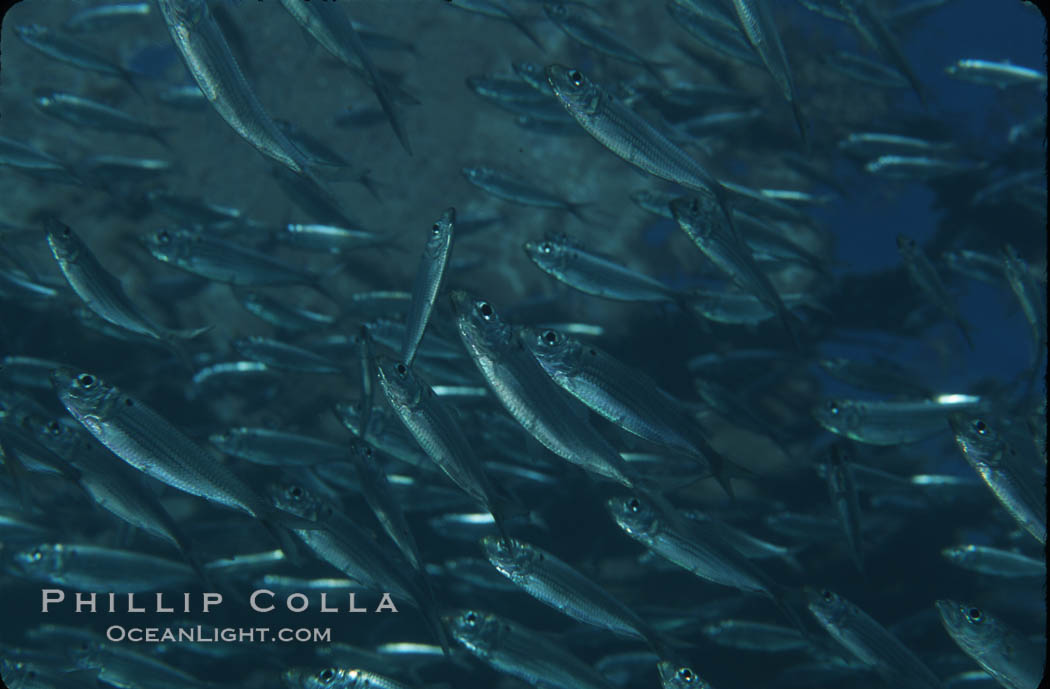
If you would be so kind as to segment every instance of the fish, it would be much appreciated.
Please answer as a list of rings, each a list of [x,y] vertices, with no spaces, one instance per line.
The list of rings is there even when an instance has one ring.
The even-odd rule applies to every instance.
[[[481,546],[492,566],[534,598],[579,621],[609,630],[619,635],[644,640],[657,650],[664,644],[652,628],[633,612],[582,574],[554,555],[532,544],[514,539],[503,540],[489,536],[482,539]]]
[[[839,0],[840,8],[861,37],[870,45],[901,74],[905,77],[919,99],[921,104],[925,106],[927,98],[925,88],[917,76],[910,62],[901,48],[893,32],[884,19],[868,0]]]
[[[542,686],[554,689],[611,689],[611,684],[594,669],[565,650],[562,645],[516,623],[488,612],[473,610],[465,610],[445,616],[445,620],[457,642],[479,659],[500,672],[509,674],[535,686]]]
[[[962,545],[948,547],[941,550],[942,556],[952,563],[962,568],[991,576],[1010,578],[1037,577],[1046,575],[1046,562],[1019,553],[982,545]]]
[[[72,33],[87,33],[108,30],[128,21],[142,19],[151,16],[152,5],[148,2],[119,2],[98,5],[84,8],[69,16],[62,25],[65,30]]]
[[[545,208],[565,210],[583,221],[581,210],[589,204],[568,201],[553,193],[535,186],[530,181],[515,173],[487,166],[462,167],[462,174],[470,183],[500,199],[523,205]]]
[[[261,103],[245,77],[216,18],[206,0],[158,0],[158,6],[174,45],[191,75],[211,106],[234,131],[263,155],[321,187],[313,170],[316,164],[294,145],[280,129]]]
[[[576,3],[560,2],[543,2],[543,8],[545,15],[568,35],[581,44],[604,55],[642,66],[659,82],[663,82],[663,78],[658,70],[656,64],[642,57],[606,28],[589,21],[584,13],[578,11]]]
[[[888,630],[855,605],[832,591],[806,588],[807,608],[830,635],[863,664],[874,670],[887,682],[894,686],[941,688],[943,684],[932,671]]]
[[[770,7],[765,0],[733,0],[732,4],[743,32],[770,74],[791,106],[799,132],[803,140],[807,141],[807,125],[798,101],[791,69]]]
[[[209,442],[225,454],[258,464],[274,466],[302,467],[328,462],[346,461],[349,455],[345,445],[328,441],[312,436],[265,428],[237,427],[209,435]]]
[[[384,357],[377,357],[376,363],[380,386],[391,406],[404,426],[424,451],[451,480],[492,515],[498,529],[505,534],[504,519],[501,503],[471,445],[451,411],[434,393],[432,389],[404,363],[392,361]]]
[[[307,272],[295,265],[283,262],[266,253],[211,236],[202,232],[184,228],[164,228],[139,237],[141,242],[153,257],[159,261],[206,279],[242,287],[259,287],[298,284],[310,286],[334,302],[340,301],[324,283],[326,275],[318,275]],[[343,270],[341,263],[335,270]]]
[[[386,84],[368,55],[361,37],[343,8],[337,5],[321,3],[304,3],[293,0],[281,0],[282,5],[324,48],[341,61],[354,68],[360,63],[365,81],[372,90],[402,147],[410,156],[413,152],[404,125],[389,93]]]
[[[629,487],[634,487],[629,468],[618,453],[571,406],[574,402],[547,377],[539,363],[528,351],[510,325],[502,321],[492,304],[463,290],[453,290],[450,294],[458,331],[465,347],[495,396],[509,413],[533,437],[558,456],[588,471]]]
[[[141,135],[152,139],[170,151],[171,147],[164,134],[167,128],[154,126],[111,106],[71,93],[38,88],[34,90],[33,104],[43,113],[76,127],[87,127],[115,133]]]
[[[31,579],[84,591],[104,590],[129,594],[185,585],[193,581],[196,576],[192,568],[178,561],[137,552],[75,543],[43,543],[16,552],[12,559],[12,565],[16,571]]]
[[[980,417],[971,416],[959,411],[948,416],[948,421],[959,449],[965,459],[993,493],[1001,505],[1022,527],[1042,544],[1046,544],[1046,503],[1032,471],[1040,466],[1038,457],[1026,457],[993,426]],[[1045,462],[1040,469],[1045,473]]]
[[[898,250],[910,279],[929,301],[948,318],[956,324],[971,350],[974,346],[969,325],[965,322],[954,303],[932,262],[914,240],[902,234],[898,234],[896,242]]]
[[[1044,673],[1045,649],[982,608],[953,600],[943,599],[934,602],[943,627],[963,652],[975,661],[1002,686],[1008,689],[1022,689],[1038,686]]]
[[[46,238],[52,254],[68,284],[91,311],[109,323],[130,332],[172,344],[179,339],[192,339],[210,330],[211,325],[196,329],[180,330],[169,329],[155,323],[145,315],[126,293],[119,280],[102,265],[94,254],[71,227],[54,218],[48,218],[45,223]]]
[[[852,458],[849,449],[842,444],[837,443],[832,445],[827,457],[827,482],[830,501],[843,532],[852,560],[860,572],[864,573],[864,546],[858,495],[857,482],[854,475]]]
[[[245,513],[260,520],[270,528],[294,524],[303,528],[314,528],[313,524],[287,517],[272,507],[229,469],[154,410],[107,382],[90,373],[60,367],[51,373],[52,385],[61,403],[86,430],[124,462],[151,477],[184,492]]]
[[[377,689],[410,689],[411,685],[367,670],[352,668],[329,667],[318,670],[302,669],[294,668],[284,671],[282,678],[286,686],[290,688],[313,689],[327,688],[334,689],[372,688]]]
[[[129,85],[136,94],[142,95],[132,72],[95,51],[92,47],[39,24],[24,24],[15,26],[15,35],[28,46],[48,57],[80,69],[119,78]]]
[[[523,329],[521,335],[524,345],[554,382],[592,410],[623,429],[657,444],[684,454],[712,472],[727,493],[733,495],[729,472],[745,475],[750,473],[725,457],[712,446],[700,426],[676,402],[674,398],[643,373],[625,365],[593,345],[586,345],[553,329]]]
[[[671,212],[677,224],[711,263],[743,290],[751,294],[769,308],[777,313],[778,318],[796,345],[800,347],[797,333],[791,315],[778,292],[768,277],[756,264],[750,250],[740,237],[731,221],[727,224],[723,223],[714,194],[703,194],[695,197],[677,199],[670,204]]]
[[[713,689],[711,685],[700,677],[692,668],[685,666],[679,666],[668,661],[659,661],[658,670],[662,689]]]
[[[452,252],[456,214],[455,209],[450,207],[444,211],[440,218],[432,225],[426,241],[414,282],[405,333],[401,349],[401,361],[407,366],[411,366],[425,331],[441,287]]]
[[[445,0],[452,6],[474,13],[506,21],[512,25],[535,45],[543,51],[544,47],[535,34],[524,21],[501,3],[491,0]]]
[[[980,400],[962,399],[957,401],[915,400],[883,401],[843,399],[828,399],[813,408],[812,413],[817,422],[831,432],[861,443],[882,446],[890,446],[916,442],[932,437],[948,430],[947,419],[952,412],[977,409],[983,404]]]
[[[1045,72],[1013,64],[1009,61],[993,61],[977,59],[961,59],[945,68],[945,73],[956,78],[978,84],[995,86],[999,89],[1005,89],[1010,87],[1032,85],[1037,86],[1045,92],[1047,87],[1047,76]]]

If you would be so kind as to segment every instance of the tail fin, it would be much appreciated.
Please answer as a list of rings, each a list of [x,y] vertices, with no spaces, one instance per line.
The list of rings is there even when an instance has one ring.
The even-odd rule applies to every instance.
[[[507,12],[505,15],[508,21],[538,47],[539,47],[541,51],[545,51],[545,47],[539,40],[529,27],[517,16]]]

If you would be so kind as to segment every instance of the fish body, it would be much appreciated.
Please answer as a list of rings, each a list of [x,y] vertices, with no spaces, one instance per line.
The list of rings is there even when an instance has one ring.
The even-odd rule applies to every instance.
[[[556,194],[537,187],[519,175],[498,169],[484,166],[463,167],[462,173],[469,182],[498,198],[518,204],[546,208],[566,210],[578,216],[584,204],[567,201]]]
[[[740,238],[732,224],[724,222],[715,198],[709,194],[702,194],[696,197],[677,199],[670,204],[671,212],[678,225],[709,260],[741,289],[751,294],[776,313],[787,331],[797,343],[797,338],[791,315],[778,292],[768,277],[756,264],[750,249]]]
[[[145,136],[153,139],[165,147],[170,147],[162,133],[163,129],[144,122],[120,110],[76,94],[37,88],[34,92],[34,105],[43,113],[77,127],[86,127],[104,131]]]
[[[51,58],[80,69],[108,75],[122,79],[138,93],[138,88],[130,71],[101,55],[92,48],[75,39],[38,24],[30,24],[15,26],[16,36],[30,47]]]
[[[708,171],[652,125],[615,98],[603,87],[592,81],[579,71],[559,65],[551,65],[546,68],[547,79],[556,96],[573,118],[593,137],[609,150],[629,163],[657,177],[699,192],[718,193],[720,186]]]
[[[345,461],[348,455],[346,448],[342,445],[311,436],[266,428],[236,427],[220,433],[212,434],[209,439],[211,444],[226,454],[258,464],[273,466],[302,467],[321,463]]]
[[[927,299],[956,324],[972,351],[974,345],[970,333],[970,328],[963,319],[941,279],[936,268],[916,242],[900,233],[897,237],[897,246],[909,277]]]
[[[424,563],[414,536],[392,491],[386,475],[381,469],[370,446],[363,442],[353,442],[351,446],[351,453],[361,482],[362,494],[385,531],[414,569],[425,578]]]
[[[12,566],[26,577],[82,591],[104,590],[122,593],[132,593],[172,588],[192,582],[195,577],[194,571],[184,563],[133,551],[119,550],[84,544],[50,543],[35,546],[15,553]]]
[[[427,326],[451,256],[454,236],[455,208],[448,208],[430,229],[413,284],[412,295],[401,352],[402,362],[407,366],[411,366]]]
[[[629,487],[633,485],[627,465],[617,452],[571,406],[574,402],[548,378],[540,365],[520,340],[510,325],[502,321],[491,304],[462,290],[455,290],[451,295],[460,337],[493,393],[508,412],[538,441],[557,455],[589,471],[613,480]]]
[[[979,408],[980,402],[965,400],[950,404],[929,400],[875,401],[863,400],[829,399],[813,408],[813,414],[817,421],[828,430],[860,443],[889,446],[920,441],[948,430],[947,421],[950,412]]]
[[[1038,470],[1045,476],[1045,464],[1040,468],[1039,457],[1030,457],[1018,451],[1012,443],[983,419],[958,412],[948,417],[958,447],[966,460],[991,490],[1002,506],[1027,532],[1045,545],[1047,533],[1047,506],[1044,493],[1036,478]]]
[[[472,610],[466,610],[445,618],[452,634],[459,643],[475,656],[498,671],[518,678],[530,684],[551,689],[611,689],[609,682],[595,670],[565,650],[561,644],[557,644],[541,635],[495,614]]]
[[[1019,553],[981,545],[961,545],[942,549],[941,553],[949,561],[962,568],[991,576],[1010,578],[1038,577],[1046,575],[1046,562]]]
[[[260,152],[297,174],[310,177],[311,162],[283,133],[261,103],[245,77],[215,16],[206,0],[158,0],[159,9],[176,48],[190,73],[213,108],[234,131]]]
[[[678,301],[680,294],[660,281],[626,267],[609,256],[588,250],[577,241],[564,234],[550,234],[541,241],[528,241],[523,247],[527,256],[542,270],[567,285],[590,295],[618,301],[649,302]]]
[[[282,676],[285,685],[291,689],[411,689],[412,685],[397,680],[377,673],[362,669],[339,667],[329,667],[318,670],[298,669],[294,668],[285,671]]]
[[[622,636],[645,639],[654,634],[644,621],[604,590],[575,569],[552,554],[534,545],[514,539],[504,541],[490,536],[482,539],[482,547],[491,564],[502,574],[536,599],[579,621],[609,630]]]
[[[944,69],[948,75],[974,83],[994,86],[1001,89],[1017,86],[1034,85],[1045,91],[1047,87],[1047,76],[1045,72],[1013,64],[1008,61],[1002,61],[998,62],[978,59],[961,59]]]
[[[841,527],[851,556],[859,571],[864,572],[864,547],[862,537],[861,519],[856,481],[849,452],[843,444],[833,444],[828,456],[826,477],[830,501]]]
[[[67,31],[73,33],[89,33],[107,30],[124,23],[149,17],[153,6],[148,2],[118,2],[97,5],[85,8],[74,13],[63,23],[63,28]]]
[[[579,11],[575,3],[543,2],[543,8],[546,16],[569,36],[584,46],[610,57],[641,66],[651,73],[658,81],[662,81],[662,77],[653,64],[642,57],[609,30],[588,20],[585,14]]]
[[[855,605],[831,591],[807,589],[806,593],[808,609],[828,633],[862,663],[878,672],[890,685],[929,689],[941,689],[942,683],[921,661],[888,630]]]
[[[1028,689],[1039,686],[1043,677],[1046,652],[1045,646],[1031,640],[982,608],[951,600],[937,600],[935,605],[943,626],[958,646],[1001,685],[1007,689]]]

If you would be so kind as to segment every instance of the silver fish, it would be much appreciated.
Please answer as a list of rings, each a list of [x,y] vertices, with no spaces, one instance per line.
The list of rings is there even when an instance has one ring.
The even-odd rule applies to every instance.
[[[47,240],[53,256],[68,283],[89,309],[106,321],[120,328],[161,341],[168,342],[176,338],[193,338],[209,330],[210,325],[201,329],[184,331],[167,329],[155,323],[143,314],[131,300],[116,277],[106,270],[87,246],[72,229],[52,217],[46,223]]]
[[[77,68],[116,77],[125,81],[137,94],[141,95],[133,75],[129,70],[99,54],[92,48],[51,29],[38,24],[15,25],[15,35],[27,45],[47,56]]]
[[[283,6],[326,50],[352,68],[357,70],[357,61],[362,65],[364,80],[372,90],[404,150],[412,156],[412,150],[401,118],[387,90],[386,81],[378,72],[367,52],[361,38],[343,7],[330,3],[313,3],[294,0],[280,0]]]
[[[72,33],[84,33],[107,30],[127,21],[150,17],[152,4],[148,2],[121,2],[104,4],[87,7],[76,12],[63,23],[63,28]]]
[[[412,685],[363,669],[335,667],[329,667],[318,670],[298,669],[294,668],[285,671],[282,676],[285,685],[291,689],[411,689]]]
[[[550,380],[534,357],[525,348],[510,325],[501,320],[491,303],[461,290],[454,290],[451,295],[458,330],[463,343],[494,394],[508,412],[538,441],[557,455],[589,471],[632,487],[629,468],[617,452],[580,415],[572,406],[575,402]]]
[[[1015,578],[1046,576],[1046,561],[1026,556],[1020,553],[982,545],[962,545],[943,548],[941,553],[947,560],[962,568],[991,576]]]
[[[499,500],[459,423],[430,387],[402,363],[379,356],[377,363],[380,384],[390,404],[404,425],[435,464],[458,486],[492,514],[499,529],[503,532],[503,521]]]
[[[611,689],[609,682],[586,663],[567,652],[562,645],[554,642],[539,634],[494,614],[473,610],[465,610],[444,618],[455,639],[475,656],[499,672],[509,674],[535,686],[542,686],[551,689]]]
[[[629,107],[617,100],[605,89],[589,79],[579,71],[559,65],[551,65],[546,68],[547,79],[556,95],[573,118],[593,137],[611,151],[629,163],[655,176],[696,191],[719,194],[721,187],[708,171],[652,125],[633,112]]]
[[[111,132],[140,135],[153,139],[166,148],[171,148],[163,133],[167,128],[154,126],[144,122],[135,117],[113,107],[74,94],[46,89],[35,89],[33,103],[43,113],[77,127],[86,127]]]
[[[225,454],[259,464],[273,466],[302,467],[321,463],[345,461],[348,457],[348,453],[344,445],[311,436],[266,428],[238,427],[219,433],[214,433],[209,438],[209,442]]]
[[[642,57],[609,30],[588,20],[586,15],[577,9],[577,3],[543,2],[543,8],[546,16],[574,40],[595,51],[607,56],[641,66],[651,73],[661,83],[663,79],[654,63]]]
[[[928,689],[941,689],[942,683],[921,661],[888,630],[855,605],[831,591],[806,588],[808,609],[829,634],[860,661],[877,672],[892,686],[903,686]]]
[[[826,478],[829,494],[829,498],[842,530],[851,556],[859,571],[864,572],[864,545],[862,537],[861,518],[857,490],[857,483],[853,472],[852,459],[848,450],[843,444],[835,443],[831,447],[827,460],[827,474]]]
[[[456,213],[454,208],[448,208],[432,226],[428,235],[413,284],[412,295],[401,352],[401,360],[407,366],[411,366],[425,331],[438,294],[441,288],[446,270],[452,251]]]
[[[951,600],[937,600],[935,604],[944,628],[960,648],[1006,689],[1031,689],[1040,685],[1044,672],[1046,650],[1043,644],[1035,643],[982,608]]]
[[[192,582],[196,576],[192,568],[181,562],[133,551],[119,550],[84,544],[49,543],[35,546],[15,553],[12,562],[14,569],[25,577],[83,591],[111,591],[117,593],[134,593],[182,586]]]
[[[578,571],[552,554],[534,545],[515,539],[502,540],[490,536],[483,539],[481,545],[489,561],[500,573],[536,599],[579,621],[612,631],[622,636],[646,640],[657,649],[661,645],[654,629],[615,598]]]
[[[294,523],[305,528],[313,527],[285,517],[245,484],[227,467],[152,409],[108,383],[91,374],[63,368],[52,371],[52,383],[62,404],[91,434],[122,460],[151,477],[182,491],[246,513],[261,520],[265,525]]]
[[[1047,504],[1040,485],[1036,481],[1036,469],[1045,473],[1045,467],[1038,457],[1024,455],[1006,438],[982,418],[972,417],[960,412],[947,417],[957,444],[966,461],[971,465],[1009,514],[1029,533],[1045,545],[1047,534]]]
[[[920,441],[948,430],[947,423],[948,415],[954,411],[979,408],[981,402],[964,398],[957,401],[940,402],[935,400],[872,401],[866,400],[829,399],[813,408],[813,417],[827,430],[860,443],[889,446]]]
[[[1015,65],[1008,61],[1002,61],[998,62],[978,59],[961,59],[944,69],[948,75],[974,83],[994,86],[1000,89],[1016,86],[1027,85],[1036,85],[1046,92],[1047,84],[1047,73],[1033,69]]]
[[[733,0],[732,3],[744,34],[761,59],[785,98],[792,107],[796,123],[803,140],[807,140],[806,123],[797,99],[792,73],[777,27],[773,19],[771,9],[766,0]]]
[[[475,13],[506,21],[511,24],[534,44],[542,50],[544,49],[543,45],[532,31],[522,19],[511,12],[503,3],[496,0],[445,0],[452,6]]]
[[[942,313],[956,324],[972,350],[974,346],[969,327],[962,317],[942,281],[934,265],[914,240],[902,234],[898,234],[896,240],[898,249],[910,278],[928,300],[939,309]]]
[[[500,199],[523,205],[566,210],[582,220],[581,210],[589,204],[568,201],[553,193],[537,187],[516,173],[485,166],[462,167],[462,173],[469,182]]]

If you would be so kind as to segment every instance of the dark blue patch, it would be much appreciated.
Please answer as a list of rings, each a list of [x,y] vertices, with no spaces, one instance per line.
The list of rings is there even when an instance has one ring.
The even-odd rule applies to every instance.
[[[162,78],[167,70],[179,59],[174,47],[170,43],[165,45],[157,45],[146,47],[134,55],[128,62],[128,69],[138,75],[157,79]]]
[[[674,228],[674,223],[666,219],[660,219],[643,230],[643,240],[647,246],[655,247],[659,247],[666,244]]]

